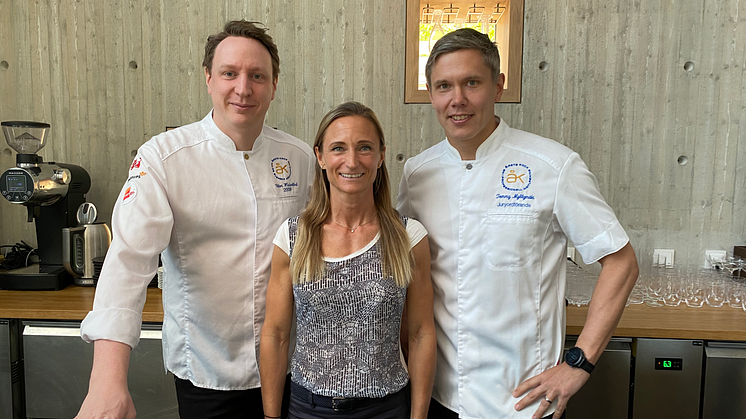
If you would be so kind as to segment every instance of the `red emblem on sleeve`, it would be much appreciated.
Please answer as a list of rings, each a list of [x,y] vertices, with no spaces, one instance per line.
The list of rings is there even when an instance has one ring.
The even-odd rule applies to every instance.
[[[137,189],[135,185],[131,184],[125,191],[122,199],[122,203],[125,204],[132,202],[137,194]]]

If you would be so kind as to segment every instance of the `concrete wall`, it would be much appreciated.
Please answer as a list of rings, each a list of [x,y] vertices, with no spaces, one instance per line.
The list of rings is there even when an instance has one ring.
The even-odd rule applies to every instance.
[[[368,104],[379,114],[388,142],[387,162],[397,185],[403,165],[395,160],[397,153],[409,157],[440,141],[444,135],[430,106],[403,104],[405,9],[404,0],[256,1],[176,0],[0,0],[0,120],[37,120],[52,124],[50,143],[41,153],[46,160],[78,164],[90,171],[94,184],[88,196],[107,222],[137,146],[167,127],[187,124],[204,116],[211,108],[201,65],[204,40],[227,20],[243,18],[266,22],[281,52],[281,74],[276,97],[266,122],[311,143],[321,117],[337,103],[354,99]],[[746,130],[740,131],[740,120],[746,121],[746,26],[738,14],[746,0],[677,0],[647,1],[593,0],[583,2],[526,0],[522,103],[497,105],[495,110],[512,126],[550,137],[578,151],[599,180],[601,190],[631,236],[642,263],[649,263],[653,247],[675,248],[678,262],[700,262],[705,249],[731,249],[733,245],[746,244]],[[33,226],[25,221],[25,208],[0,201],[0,243],[35,242]],[[3,142],[0,146],[0,171],[14,165],[15,155]],[[688,158],[684,166],[677,162],[680,156]],[[691,72],[684,69],[687,62],[694,63]]]

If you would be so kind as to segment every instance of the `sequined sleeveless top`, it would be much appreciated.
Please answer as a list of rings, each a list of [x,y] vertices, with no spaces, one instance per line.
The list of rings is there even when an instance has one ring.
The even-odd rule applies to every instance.
[[[291,360],[292,380],[316,394],[331,397],[360,397],[379,398],[400,390],[408,383],[408,375],[400,355],[400,323],[407,289],[397,286],[392,277],[384,278],[377,238],[374,243],[355,256],[327,262],[324,278],[293,285],[297,324],[297,335],[295,351]],[[298,216],[288,220],[291,258],[297,234]],[[406,227],[407,217],[402,217]]]

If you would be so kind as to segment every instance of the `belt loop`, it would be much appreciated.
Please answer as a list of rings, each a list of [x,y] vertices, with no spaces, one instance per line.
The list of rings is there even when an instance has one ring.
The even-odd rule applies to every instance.
[[[314,396],[313,392],[309,391],[308,392],[308,401],[312,408],[315,408],[316,406],[316,404],[314,402]]]

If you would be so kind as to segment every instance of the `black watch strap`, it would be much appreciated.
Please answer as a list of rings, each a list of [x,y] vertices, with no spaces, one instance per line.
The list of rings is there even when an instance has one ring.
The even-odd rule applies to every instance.
[[[580,364],[579,367],[580,368],[584,370],[590,374],[594,370],[595,366],[588,361],[584,359]]]

